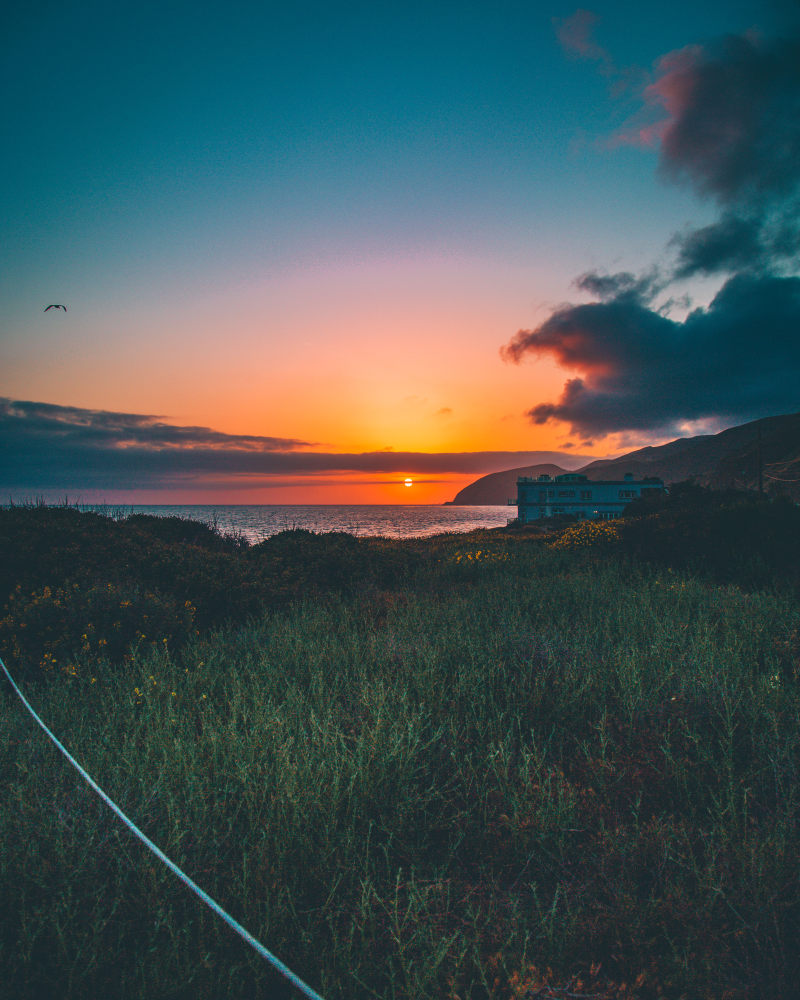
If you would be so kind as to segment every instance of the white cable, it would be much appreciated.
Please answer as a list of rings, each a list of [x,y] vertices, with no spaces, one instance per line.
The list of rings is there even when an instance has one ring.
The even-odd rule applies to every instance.
[[[321,996],[304,982],[232,917],[160,850],[122,811],[96,783],[54,735],[31,706],[13,679],[1,657],[0,666],[20,699],[34,719],[55,745],[85,780],[131,831],[140,840],[187,886],[253,948],[298,989],[311,1000],[324,1000]]]

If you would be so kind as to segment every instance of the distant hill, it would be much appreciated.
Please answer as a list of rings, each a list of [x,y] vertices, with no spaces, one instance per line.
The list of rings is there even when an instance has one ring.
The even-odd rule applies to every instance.
[[[452,502],[456,505],[489,505],[506,504],[508,500],[516,498],[517,490],[516,484],[517,478],[522,476],[535,477],[544,474],[554,476],[563,474],[566,470],[554,464],[540,464],[485,475],[458,492]]]
[[[691,479],[701,485],[716,488],[758,489],[760,450],[763,489],[771,493],[785,493],[800,501],[800,413],[756,420],[715,434],[678,439],[661,446],[643,448],[614,459],[594,461],[578,470],[593,480],[621,478],[627,472],[639,477],[657,476],[670,483]],[[489,474],[460,490],[452,502],[456,504],[504,504],[516,495],[516,481],[519,476],[558,475],[565,471],[556,465],[541,465]]]

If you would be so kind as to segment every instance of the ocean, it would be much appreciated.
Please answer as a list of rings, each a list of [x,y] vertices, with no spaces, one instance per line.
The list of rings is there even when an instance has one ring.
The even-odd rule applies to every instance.
[[[284,530],[305,529],[317,532],[341,531],[358,536],[382,536],[392,538],[426,537],[446,532],[467,532],[475,529],[504,526],[517,515],[515,508],[507,506],[372,505],[139,505],[124,506],[104,505],[86,505],[82,508],[118,517],[134,513],[142,513],[165,517],[175,516],[215,525],[223,532],[238,532],[253,544]]]

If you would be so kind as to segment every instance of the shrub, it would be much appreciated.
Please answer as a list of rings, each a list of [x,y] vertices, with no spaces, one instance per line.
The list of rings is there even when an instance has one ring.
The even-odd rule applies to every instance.
[[[377,581],[381,583],[387,569],[389,577],[400,569],[399,563],[387,556],[387,551],[365,540],[343,532],[317,533],[303,529],[293,529],[276,534],[254,546],[249,553],[250,560],[269,581],[277,599],[303,597],[332,590],[347,591]]]
[[[785,499],[772,500],[752,495],[716,494],[710,490],[677,497],[659,512],[640,517],[627,518],[620,522],[620,535],[623,549],[636,558],[697,572],[725,582],[733,582],[748,588],[764,588],[779,582],[800,583],[800,508]]]
[[[203,630],[246,620],[297,599],[394,585],[419,558],[385,539],[358,539],[346,533],[317,533],[301,530],[283,532],[253,547],[203,524],[177,518],[133,515],[119,521],[71,507],[0,507],[0,631],[0,648],[29,671],[41,672],[41,667],[71,670],[80,654],[101,654],[108,663],[123,660],[132,642],[159,641],[176,648],[195,628]]]
[[[91,656],[105,662],[123,660],[133,646],[148,643],[170,647],[184,643],[194,632],[194,607],[189,600],[182,603],[158,593],[109,583],[86,586],[75,583],[62,587],[48,587],[25,594],[19,586],[10,596],[5,615],[0,621],[0,649],[14,660],[17,669],[29,677],[58,670],[76,676],[78,662]]]
[[[210,550],[231,552],[247,547],[247,543],[242,536],[229,533],[224,535],[215,524],[209,525],[177,516],[166,517],[146,514],[132,514],[125,519],[125,527],[138,529],[150,537],[166,543],[172,543],[180,545],[191,545]]]

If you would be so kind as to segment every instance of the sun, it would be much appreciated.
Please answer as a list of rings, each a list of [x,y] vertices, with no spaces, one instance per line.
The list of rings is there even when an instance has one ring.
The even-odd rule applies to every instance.
[[[404,483],[405,487],[410,487],[413,485],[413,481],[411,477],[404,479]]]

